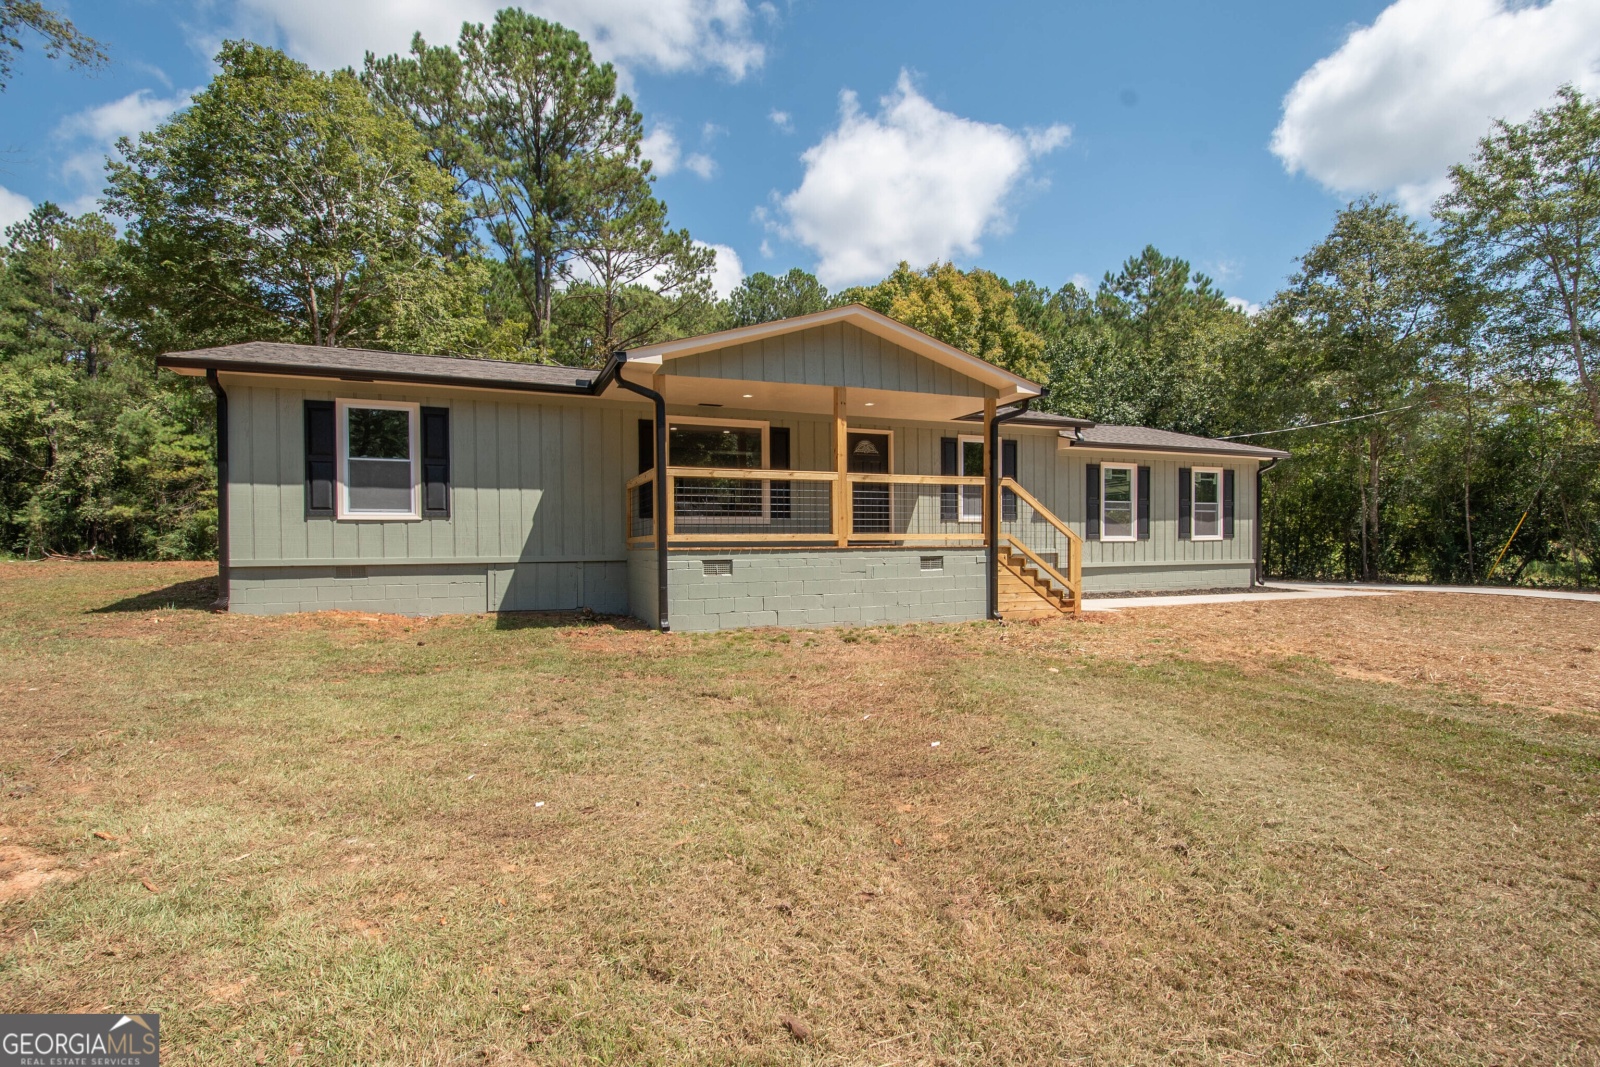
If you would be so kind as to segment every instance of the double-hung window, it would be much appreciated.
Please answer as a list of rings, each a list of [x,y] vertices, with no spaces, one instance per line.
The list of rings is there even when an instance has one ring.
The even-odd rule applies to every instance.
[[[1221,469],[1211,468],[1193,468],[1192,473],[1192,539],[1197,540],[1223,540],[1223,473]]]
[[[418,494],[420,455],[419,404],[378,401],[339,401],[336,408],[339,470],[338,487],[340,517],[354,519],[418,519]]]
[[[1137,539],[1138,525],[1136,483],[1137,469],[1135,465],[1106,463],[1101,466],[1102,489],[1101,496],[1101,541],[1133,541]]]
[[[760,471],[768,466],[768,424],[759,422],[674,419],[669,422],[668,451],[670,466]],[[762,479],[729,476],[702,478],[681,477],[676,480],[675,521],[690,524],[759,523],[770,520],[770,482]]]

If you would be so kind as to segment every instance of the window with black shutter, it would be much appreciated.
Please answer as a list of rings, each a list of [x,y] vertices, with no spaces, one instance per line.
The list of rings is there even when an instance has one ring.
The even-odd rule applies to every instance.
[[[304,404],[305,471],[305,511],[307,517],[334,517],[336,510],[335,492],[337,465],[337,444],[335,402],[307,399]]]
[[[448,518],[450,514],[451,481],[450,464],[450,428],[449,409],[442,407],[422,407],[420,411],[421,425],[421,438],[422,516],[430,518]]]
[[[1097,541],[1101,539],[1101,466],[1097,464],[1088,464],[1085,468],[1086,508],[1085,518],[1086,540]]]
[[[1137,470],[1137,540],[1148,540],[1151,536],[1150,511],[1151,468],[1147,466],[1139,466]]]
[[[1178,473],[1178,539],[1188,541],[1191,537],[1191,497],[1193,469],[1186,467],[1180,467]]]
[[[1018,455],[1018,442],[1014,440],[1001,440],[1001,473],[1003,478],[1017,479]],[[1003,522],[1015,522],[1018,516],[1018,502],[1016,494],[1008,489],[1001,489],[1001,516]]]
[[[1236,472],[1232,469],[1226,469],[1223,475],[1223,538],[1232,539],[1235,535],[1235,478]]]
[[[652,419],[639,419],[637,427],[638,473],[643,473],[654,468],[655,434],[655,427]],[[652,487],[635,494],[637,501],[638,518],[648,520],[653,518],[653,511],[656,492]]]

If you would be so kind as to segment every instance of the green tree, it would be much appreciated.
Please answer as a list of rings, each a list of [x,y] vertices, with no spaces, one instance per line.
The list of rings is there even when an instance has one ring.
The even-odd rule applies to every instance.
[[[1341,435],[1363,455],[1358,472],[1361,577],[1373,581],[1380,569],[1384,472],[1398,433],[1415,418],[1415,409],[1424,396],[1426,362],[1432,340],[1440,267],[1439,256],[1417,227],[1392,205],[1369,198],[1351,204],[1339,213],[1330,234],[1304,257],[1287,290],[1278,297],[1282,313],[1304,326],[1304,345],[1296,372],[1305,378],[1315,421],[1360,418],[1347,424]]]
[[[216,533],[210,438],[211,406],[188,381],[158,381],[152,362],[129,355],[127,324],[115,317],[115,239],[109,222],[93,213],[73,219],[47,203],[9,230],[0,253],[0,544],[20,553],[89,552],[99,555],[190,557],[210,551]]]
[[[800,268],[793,268],[779,278],[765,272],[757,272],[746,277],[730,294],[726,301],[730,327],[748,326],[822,311],[833,305],[827,290],[814,275]]]
[[[1043,382],[1048,369],[1042,359],[1045,342],[1020,321],[1010,285],[992,273],[978,268],[964,273],[949,263],[935,263],[918,272],[902,261],[887,279],[873,286],[846,290],[837,295],[838,303],[858,302],[962,350],[1033,381]]]
[[[107,56],[98,42],[80,32],[68,18],[34,0],[0,0],[0,91],[4,90],[10,76],[15,58],[23,50],[23,31],[31,31],[44,39],[46,56],[53,59],[65,54],[73,66],[96,67],[106,62]]]
[[[0,277],[0,349],[42,355],[47,353],[60,362],[79,366],[87,377],[94,378],[116,351],[121,329],[109,311],[118,249],[115,231],[109,221],[95,213],[72,218],[51,202],[45,202],[6,231],[5,272]]]
[[[1503,297],[1512,318],[1501,328],[1532,356],[1549,358],[1555,371],[1578,381],[1592,424],[1600,430],[1600,372],[1595,355],[1600,339],[1600,107],[1572,86],[1564,86],[1554,106],[1537,112],[1525,123],[1497,122],[1492,133],[1480,142],[1472,163],[1451,168],[1452,190],[1441,200],[1439,216],[1448,237]]]
[[[128,220],[126,298],[147,322],[144,339],[149,346],[276,337],[322,345],[386,343],[429,351],[444,347],[430,320],[417,321],[419,335],[394,336],[406,301],[434,302],[469,313],[473,302],[450,298],[449,291],[482,285],[483,277],[440,255],[462,210],[447,177],[428,161],[421,137],[403,117],[377,109],[353,73],[318,73],[271,48],[229,41],[218,55],[220,73],[189,107],[135,143],[119,142],[120,159],[109,164],[108,204]],[[444,324],[452,341],[460,338],[460,322]]]
[[[575,282],[583,305],[569,310],[594,331],[585,358],[595,358],[628,334],[648,339],[672,328],[672,313],[697,314],[701,287],[688,276],[710,263],[668,226],[665,212],[644,187],[650,168],[640,155],[641,119],[628,96],[617,93],[617,76],[610,64],[598,64],[578,33],[510,7],[500,12],[491,26],[464,24],[456,49],[430,45],[418,34],[408,56],[368,57],[363,78],[386,107],[408,116],[427,140],[433,157],[471,200],[473,214],[505,265],[503,277],[525,308],[529,342],[542,359],[555,353],[554,323],[562,290]]]
[[[1250,362],[1239,357],[1250,347],[1250,325],[1204,274],[1193,270],[1188,262],[1148,247],[1113,273],[1107,273],[1093,294],[1071,284],[1054,293],[1025,282],[1015,288],[1022,315],[1044,337],[1052,391],[1048,402],[1054,410],[1110,423],[1144,425],[1190,433],[1213,434],[1257,427],[1242,425],[1231,399],[1241,373],[1250,373]]]

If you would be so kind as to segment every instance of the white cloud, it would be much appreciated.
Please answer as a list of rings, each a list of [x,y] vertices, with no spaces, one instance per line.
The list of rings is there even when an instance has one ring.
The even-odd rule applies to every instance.
[[[681,160],[681,151],[671,125],[662,124],[656,126],[642,138],[640,146],[643,157],[652,162],[652,173],[663,177],[672,174],[678,167]]]
[[[103,171],[105,158],[119,137],[136,138],[138,134],[153,129],[174,112],[188,104],[194,90],[182,91],[170,97],[158,97],[151,90],[142,89],[116,100],[71,114],[59,123],[54,134],[57,140],[66,146],[68,153],[61,167],[62,175],[69,180],[98,187]]]
[[[716,169],[716,162],[710,157],[702,153],[693,153],[684,158],[683,163],[684,167],[701,178],[709,180],[714,174]]]
[[[637,66],[665,72],[716,68],[736,80],[763,63],[766,49],[756,38],[759,9],[742,0],[522,0],[521,7],[531,13],[560,23],[580,33],[599,57],[625,67]],[[366,50],[382,55],[407,51],[413,32],[421,32],[431,45],[455,43],[463,21],[491,23],[504,0],[262,0],[236,0],[242,30],[274,30],[290,53],[324,70],[361,63]]]
[[[694,241],[697,247],[712,249],[716,254],[716,261],[712,273],[712,288],[718,298],[725,299],[742,281],[745,275],[741,260],[736,251],[731,246]]]
[[[1072,274],[1068,281],[1078,289],[1090,293],[1095,293],[1098,289],[1099,281],[1084,273],[1079,272]]]
[[[644,158],[651,161],[653,174],[663,177],[670,175],[682,167],[704,179],[709,179],[715,174],[716,162],[708,154],[696,152],[684,155],[671,125],[663,123],[654,127],[641,141],[641,152]]]
[[[1248,316],[1253,317],[1261,312],[1263,305],[1238,297],[1227,297],[1226,302],[1230,307]]]
[[[33,203],[26,197],[0,186],[0,231],[26,218],[33,208]]]
[[[1407,210],[1422,214],[1447,187],[1446,171],[1451,164],[1467,161],[1495,118],[1518,122],[1549,102],[1556,87],[1569,80],[1590,94],[1600,90],[1600,5],[1591,0],[1551,0],[1541,5],[1512,0],[1396,0],[1372,25],[1354,30],[1340,48],[1310,68],[1287,94],[1271,146],[1291,173],[1303,172],[1337,193],[1380,192],[1394,195]]]
[[[769,112],[769,120],[782,132],[787,133],[792,132],[794,128],[790,112],[774,109]]]
[[[806,169],[799,188],[778,199],[782,219],[775,225],[779,232],[818,253],[817,275],[830,286],[877,279],[902,259],[921,265],[937,260],[978,253],[982,236],[1005,229],[1007,201],[1028,174],[1035,158],[1067,143],[1071,129],[1061,125],[1019,132],[1001,125],[980,122],[942,111],[917,92],[908,74],[902,71],[895,91],[881,100],[878,115],[864,115],[854,92],[841,93],[840,125],[800,156]]]

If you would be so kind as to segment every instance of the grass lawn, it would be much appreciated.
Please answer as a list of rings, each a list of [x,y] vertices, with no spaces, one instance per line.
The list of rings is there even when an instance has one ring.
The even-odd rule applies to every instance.
[[[215,616],[201,565],[0,564],[0,1004],[6,1011],[160,1011],[167,1063],[1055,1064],[1060,1063],[1600,1063],[1600,604],[1424,595],[1143,610],[1076,623],[663,635],[589,619]]]

